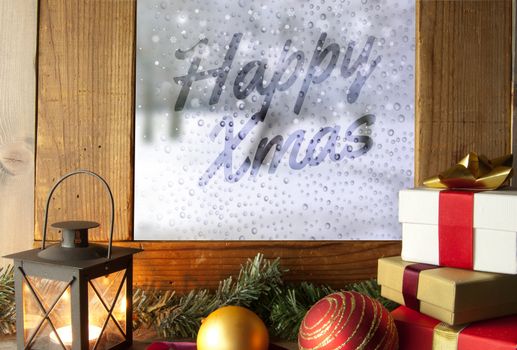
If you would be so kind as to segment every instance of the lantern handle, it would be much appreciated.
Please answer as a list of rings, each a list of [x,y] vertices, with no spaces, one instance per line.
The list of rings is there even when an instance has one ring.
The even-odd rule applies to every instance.
[[[107,259],[111,259],[112,241],[113,237],[114,225],[114,216],[115,212],[114,207],[114,200],[112,192],[106,180],[99,175],[89,170],[83,169],[79,169],[68,173],[61,177],[53,186],[48,195],[45,210],[42,244],[41,249],[45,249],[46,237],[48,218],[48,211],[51,199],[54,192],[61,183],[68,178],[75,175],[81,174],[85,174],[93,177],[101,181],[109,195],[111,206],[111,223],[109,241],[108,249],[107,254]]]

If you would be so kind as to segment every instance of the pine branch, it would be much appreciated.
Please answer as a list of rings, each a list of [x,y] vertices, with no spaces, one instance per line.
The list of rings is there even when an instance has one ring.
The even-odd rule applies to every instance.
[[[326,285],[315,285],[311,283],[302,282],[299,286],[288,286],[277,295],[274,300],[270,315],[270,331],[272,335],[283,339],[293,341],[297,339],[298,330],[303,319],[308,310],[319,300],[327,295],[337,291]],[[379,300],[388,310],[392,310],[399,305],[380,296],[380,288],[375,279],[350,284],[341,290],[355,291]]]
[[[302,282],[299,286],[288,286],[279,292],[273,300],[270,316],[270,331],[273,336],[288,340],[296,340],[300,325],[303,318],[312,305],[325,296],[334,292],[335,290],[325,285],[318,286],[311,283]]]
[[[213,303],[212,298],[208,290],[202,290],[200,291],[192,291],[186,295],[178,298],[173,298],[167,302],[166,306],[162,308],[155,320],[155,327],[161,337],[168,338],[194,338],[200,326],[202,319],[208,315]]]
[[[258,254],[253,260],[249,260],[241,269],[237,279],[230,277],[220,282],[218,288],[213,294],[205,289],[192,291],[184,297],[178,297],[175,293],[160,291],[136,291],[135,296],[135,309],[137,316],[134,326],[141,326],[154,327],[161,336],[168,339],[181,338],[195,338],[202,319],[218,308],[227,305],[235,305],[248,307],[254,309],[251,305],[266,295],[278,289],[282,282],[282,272],[280,271],[278,259],[272,261],[266,260],[262,254]]]
[[[14,283],[13,268],[11,267],[9,268],[0,268],[0,334],[6,335],[15,334],[15,306]]]
[[[396,303],[381,296],[381,291],[380,287],[375,279],[370,280],[362,281],[350,284],[345,288],[346,290],[355,291],[365,295],[367,295],[377,300],[385,307],[390,311],[394,310],[394,309],[400,305]]]
[[[265,259],[263,255],[258,253],[253,260],[248,260],[245,266],[242,266],[237,280],[234,282],[231,276],[220,283],[214,297],[214,301],[213,310],[219,307],[229,305],[236,305],[249,307],[254,302],[258,300],[261,296],[266,295],[279,287],[282,283],[282,271],[280,270],[278,258],[272,261]]]

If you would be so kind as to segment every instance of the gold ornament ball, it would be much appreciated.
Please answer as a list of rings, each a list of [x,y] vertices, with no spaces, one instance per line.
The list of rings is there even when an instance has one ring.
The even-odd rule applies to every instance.
[[[203,321],[197,336],[197,350],[267,350],[269,345],[269,337],[267,329],[261,319],[253,312],[243,307],[233,306],[225,306],[213,312]]]

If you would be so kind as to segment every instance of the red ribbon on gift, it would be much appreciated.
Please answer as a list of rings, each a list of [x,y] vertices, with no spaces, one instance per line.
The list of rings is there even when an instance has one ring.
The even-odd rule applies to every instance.
[[[439,261],[440,265],[473,270],[473,225],[474,191],[464,191],[444,190],[439,193]]]
[[[420,306],[420,302],[417,297],[419,278],[420,272],[426,270],[438,268],[438,266],[428,264],[418,263],[416,264],[407,265],[404,270],[403,277],[403,283],[402,292],[404,300],[404,305],[419,312]]]

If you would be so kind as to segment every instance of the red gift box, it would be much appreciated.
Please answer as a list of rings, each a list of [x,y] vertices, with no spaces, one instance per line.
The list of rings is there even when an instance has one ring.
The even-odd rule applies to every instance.
[[[392,312],[399,335],[400,350],[455,350],[513,350],[517,349],[517,315],[477,322],[461,326],[451,327],[435,319],[403,306],[401,306]]]

